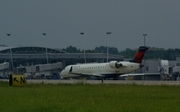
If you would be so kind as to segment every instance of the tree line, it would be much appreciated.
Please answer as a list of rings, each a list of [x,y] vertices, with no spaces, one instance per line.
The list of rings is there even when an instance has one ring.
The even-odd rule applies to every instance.
[[[177,48],[173,49],[166,49],[153,47],[148,50],[147,51],[145,55],[145,58],[148,59],[160,59],[171,60],[175,60],[176,58],[176,56],[180,55],[180,49]],[[121,51],[120,52],[117,48],[113,47],[109,47],[109,54],[120,55],[124,56],[124,58],[133,58],[135,54],[137,51],[137,49],[133,49],[127,48],[125,50]],[[98,47],[93,48],[95,49],[89,50],[85,50],[86,53],[107,53],[107,47],[105,46],[100,46]],[[69,46],[66,48],[61,49],[69,53],[83,53],[84,51],[72,46]]]

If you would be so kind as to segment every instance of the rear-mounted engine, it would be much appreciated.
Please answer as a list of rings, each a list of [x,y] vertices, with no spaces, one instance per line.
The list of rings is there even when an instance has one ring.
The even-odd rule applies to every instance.
[[[122,64],[117,61],[110,61],[109,64],[110,67],[113,68],[118,68],[122,66]]]

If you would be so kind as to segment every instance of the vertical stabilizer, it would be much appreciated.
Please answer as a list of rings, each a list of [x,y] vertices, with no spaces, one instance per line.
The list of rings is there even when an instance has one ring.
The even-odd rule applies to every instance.
[[[131,59],[130,62],[139,63],[141,63],[144,57],[145,51],[149,49],[148,47],[144,46],[140,46],[138,50],[138,51],[132,61]]]

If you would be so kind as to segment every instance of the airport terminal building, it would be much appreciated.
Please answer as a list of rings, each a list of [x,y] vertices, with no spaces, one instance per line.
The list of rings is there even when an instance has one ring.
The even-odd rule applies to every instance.
[[[20,47],[0,47],[0,63],[7,62],[9,62],[11,67],[9,68],[12,68],[22,66],[27,66],[41,64],[51,63],[62,62],[63,67],[67,66],[67,65],[79,63],[84,63],[84,56],[85,54],[87,64],[88,63],[93,62],[106,62],[106,60],[107,54],[103,53],[68,53],[59,49],[55,49],[42,47],[28,46],[24,47],[18,46]],[[109,60],[119,60],[117,61],[123,60],[123,57],[121,56],[114,55],[108,54]]]

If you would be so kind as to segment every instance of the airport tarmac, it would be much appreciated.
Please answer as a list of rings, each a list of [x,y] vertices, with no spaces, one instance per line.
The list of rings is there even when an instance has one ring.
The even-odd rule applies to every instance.
[[[176,85],[180,86],[180,81],[149,81],[145,80],[147,81],[133,80],[105,80],[104,79],[103,84],[131,84],[146,85]],[[102,84],[102,80],[44,80],[38,79],[40,80],[27,80],[27,84],[43,84],[41,83],[46,84],[78,84],[76,83],[85,84]],[[9,82],[9,80],[7,79],[0,79],[0,81],[4,81]]]

